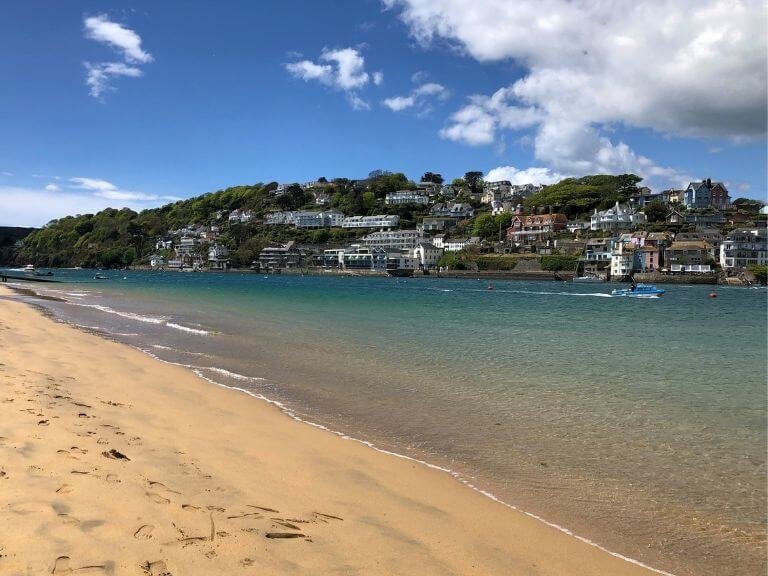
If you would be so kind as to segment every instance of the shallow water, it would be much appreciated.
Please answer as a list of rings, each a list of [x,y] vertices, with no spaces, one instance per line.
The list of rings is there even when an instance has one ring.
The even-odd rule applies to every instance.
[[[94,281],[91,271],[58,271],[56,277],[66,283],[27,286],[67,301],[40,301],[61,319],[111,335],[162,358],[187,365],[213,381],[243,388],[283,402],[299,416],[389,449],[455,470],[465,481],[627,556],[679,574],[744,574],[765,573],[766,453],[766,290],[718,286],[718,299],[707,298],[712,286],[670,286],[662,299],[638,300],[607,297],[609,285],[575,285],[547,282],[494,281],[494,291],[487,290],[487,281],[418,279],[313,277],[137,272],[109,272],[110,281]]]

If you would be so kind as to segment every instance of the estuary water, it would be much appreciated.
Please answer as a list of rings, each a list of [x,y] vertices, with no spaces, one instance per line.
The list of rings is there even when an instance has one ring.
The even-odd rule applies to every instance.
[[[229,273],[104,272],[108,280],[94,280],[94,271],[61,270],[54,276],[63,283],[24,286],[57,299],[25,298],[49,309],[57,318],[129,344],[162,359],[186,365],[206,379],[275,400],[294,416],[389,450],[451,470],[460,481],[588,539],[612,551],[677,575],[765,574],[766,568],[766,291],[761,288],[717,287],[717,299],[707,297],[714,287],[669,285],[663,298],[642,300],[609,297],[611,286],[512,281],[469,280],[275,276]]]

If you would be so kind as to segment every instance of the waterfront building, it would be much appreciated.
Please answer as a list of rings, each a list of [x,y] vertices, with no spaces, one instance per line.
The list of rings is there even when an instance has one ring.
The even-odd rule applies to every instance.
[[[644,213],[638,211],[630,206],[621,207],[618,201],[615,206],[609,209],[598,212],[596,208],[594,213],[590,219],[590,230],[606,230],[613,231],[625,229],[631,229],[647,221]]]
[[[422,234],[417,230],[391,230],[385,231],[381,231],[373,232],[366,235],[362,238],[363,244],[370,247],[378,247],[390,250],[412,250],[423,238]]]
[[[322,265],[326,268],[337,268],[341,267],[342,261],[342,256],[346,250],[343,248],[335,248],[333,249],[325,249],[323,252],[323,258]]]
[[[340,255],[342,268],[348,270],[367,270],[385,272],[387,261],[387,251],[379,247],[363,246],[356,244],[344,250]]]
[[[423,192],[419,191],[405,190],[387,193],[385,197],[385,205],[392,205],[415,204],[426,205],[429,203],[429,196]]]
[[[149,258],[149,263],[151,268],[155,269],[156,268],[161,268],[165,266],[165,259],[160,255],[156,254],[152,254]]]
[[[208,261],[210,269],[223,270],[227,268],[229,261],[229,249],[222,245],[214,244],[209,247],[208,256]]]
[[[428,270],[436,266],[443,253],[443,249],[436,247],[434,244],[426,242],[420,242],[413,250],[413,257],[417,259],[418,263],[418,267],[424,270]]]
[[[708,177],[706,180],[690,182],[688,186],[683,193],[683,203],[687,209],[702,209],[713,207],[722,210],[730,207],[731,201],[728,190],[722,182],[713,182]]]
[[[628,275],[636,269],[635,264],[635,259],[636,247],[631,243],[627,243],[617,242],[615,245],[611,255],[611,267],[610,265],[611,278],[618,280]]]
[[[567,217],[563,214],[522,215],[517,213],[514,217],[510,226],[507,230],[507,237],[508,241],[518,244],[531,244],[535,242],[541,242],[566,229]]]
[[[343,218],[341,224],[341,228],[393,228],[399,225],[399,215],[375,215],[373,216],[352,216]]]
[[[677,234],[675,237],[675,241],[690,241],[703,240],[707,242],[710,247],[709,254],[714,261],[719,261],[720,257],[720,249],[723,239],[721,232],[715,228],[701,228],[695,232],[689,233],[682,232]]]
[[[295,268],[300,266],[300,261],[301,255],[293,240],[284,245],[266,247],[260,251],[259,260],[259,265],[261,270],[276,270],[286,268]]]
[[[768,265],[768,231],[764,228],[755,228],[749,229],[743,228],[732,231],[724,238],[720,247],[720,265],[728,272],[754,265]]]
[[[709,259],[710,244],[703,240],[676,240],[665,250],[664,260],[667,266],[672,267],[676,265],[699,265],[706,264]]]

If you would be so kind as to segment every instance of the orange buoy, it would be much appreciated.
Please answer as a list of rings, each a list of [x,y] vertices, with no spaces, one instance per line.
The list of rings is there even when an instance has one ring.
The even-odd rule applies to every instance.
[[[713,292],[709,294],[709,297],[712,298],[717,298],[717,294]]]

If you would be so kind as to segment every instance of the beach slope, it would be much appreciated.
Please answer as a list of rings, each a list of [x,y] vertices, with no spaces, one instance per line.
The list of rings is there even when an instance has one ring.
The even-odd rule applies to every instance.
[[[157,361],[134,349],[58,323],[25,304],[10,300],[10,290],[0,290],[0,350],[0,572],[4,575],[72,574],[163,575],[273,574],[406,575],[648,575],[650,571],[616,557],[468,489],[444,472],[380,452],[291,419],[267,403],[204,381],[186,369]]]

